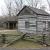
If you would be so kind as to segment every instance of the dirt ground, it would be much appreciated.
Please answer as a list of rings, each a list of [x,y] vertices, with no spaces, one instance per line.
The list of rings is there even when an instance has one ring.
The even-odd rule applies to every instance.
[[[0,30],[0,32],[12,31],[17,31],[15,30]]]
[[[17,34],[17,30],[0,30],[0,34]]]

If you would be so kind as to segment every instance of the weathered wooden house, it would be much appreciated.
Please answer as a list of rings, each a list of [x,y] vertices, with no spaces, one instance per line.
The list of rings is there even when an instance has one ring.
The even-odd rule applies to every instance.
[[[46,31],[44,32],[49,31],[50,31],[50,15],[46,12],[43,10],[32,7],[26,6],[24,6],[21,11],[17,14],[18,18],[18,31],[25,33],[34,33]]]

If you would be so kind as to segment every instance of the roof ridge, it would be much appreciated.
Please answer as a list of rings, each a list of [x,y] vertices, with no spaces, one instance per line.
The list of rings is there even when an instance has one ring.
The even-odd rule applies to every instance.
[[[22,10],[26,8],[26,7],[30,9],[35,13],[38,15],[50,16],[46,11],[33,7],[27,6],[26,5],[24,6],[23,7],[17,15],[18,16],[21,12]]]

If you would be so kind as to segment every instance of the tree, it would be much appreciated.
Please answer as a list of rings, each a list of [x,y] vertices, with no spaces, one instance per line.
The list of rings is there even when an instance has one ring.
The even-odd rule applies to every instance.
[[[22,0],[7,0],[9,1],[5,0],[5,3],[7,7],[8,11],[8,16],[16,16],[18,12],[19,12],[22,7]]]
[[[50,5],[49,0],[47,0],[47,1],[49,5],[50,8]]]
[[[33,4],[32,3],[33,7],[37,8],[38,4],[40,4],[41,1],[39,0],[32,0]]]
[[[41,5],[41,1],[43,0],[5,0],[5,3],[7,7],[8,11],[8,16],[16,16],[18,12],[22,9],[24,5],[32,6],[32,7],[39,8],[41,6],[38,7],[38,3],[39,4]],[[41,9],[44,9],[44,6],[42,6]]]
[[[22,6],[22,0],[14,0],[14,2],[16,6],[15,5],[16,8],[15,9],[16,13],[14,14],[18,15],[16,14],[21,10]]]
[[[5,1],[5,3],[7,7],[8,11],[8,16],[11,16],[11,5],[12,3],[11,2],[13,1],[9,0],[8,1],[6,0]]]
[[[46,8],[43,4],[40,8],[40,9],[45,10]]]
[[[49,0],[47,0],[49,7],[50,8],[50,4]],[[50,9],[49,9],[49,10],[50,10]]]

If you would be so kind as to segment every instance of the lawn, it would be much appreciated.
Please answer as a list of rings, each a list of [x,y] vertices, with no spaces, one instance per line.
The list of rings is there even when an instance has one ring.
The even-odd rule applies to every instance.
[[[40,45],[36,43],[30,41],[20,40],[18,41],[12,45],[8,47],[20,48],[42,48],[42,45]]]
[[[38,37],[34,36],[36,37],[32,36],[30,37],[34,39],[35,40],[31,41],[29,41],[31,39],[29,38],[28,37],[29,40],[26,39],[28,38],[25,38],[26,40],[24,40],[20,39],[13,43],[12,45],[8,46],[9,47],[22,48],[42,48],[42,45],[41,45],[37,43],[33,42],[34,41],[36,41],[41,37],[36,38]],[[16,39],[24,33],[20,33],[16,31],[18,30],[2,30],[1,32],[0,30],[0,34],[5,34],[6,36],[6,41],[7,39],[6,43],[9,43],[15,39]],[[0,39],[1,39],[1,38],[0,37]]]
[[[17,30],[0,30],[0,34],[7,34],[14,35],[18,35],[22,33],[18,33]]]
[[[41,48],[42,46],[36,43],[30,41],[24,40],[19,40],[15,42],[13,42],[15,43],[10,46],[7,47],[11,47],[22,48]],[[17,37],[18,38],[16,35],[22,35],[24,33],[20,33],[15,30],[10,30],[12,31],[3,31],[2,34],[3,32],[9,35],[6,37],[8,40],[8,42],[10,42],[16,38]],[[11,35],[15,35],[16,36],[9,36]]]

